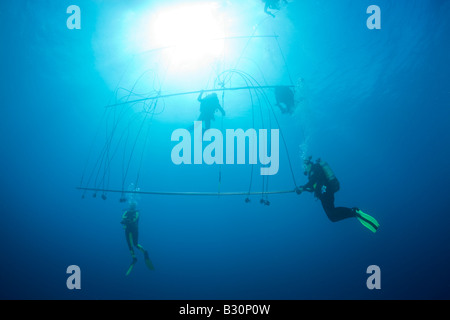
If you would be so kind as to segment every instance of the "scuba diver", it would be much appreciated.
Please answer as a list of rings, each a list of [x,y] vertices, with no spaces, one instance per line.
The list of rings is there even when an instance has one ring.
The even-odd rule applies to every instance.
[[[200,102],[200,115],[197,121],[202,121],[206,124],[204,126],[205,130],[209,129],[211,125],[211,120],[213,121],[215,120],[214,115],[218,109],[222,114],[222,116],[225,116],[225,111],[221,106],[218,98],[216,93],[212,93],[207,95],[202,99],[203,93],[203,89],[199,95],[197,100]]]
[[[155,270],[147,252],[138,242],[138,232],[139,212],[136,208],[136,202],[131,202],[128,210],[124,212],[121,223],[125,230],[125,235],[128,247],[130,251],[132,257],[132,261],[127,271],[126,276],[128,276],[132,270],[137,261],[137,259],[134,250],[134,246],[140,250],[144,254],[145,264],[151,270]]]
[[[300,195],[303,191],[314,192],[314,194],[321,202],[324,210],[330,221],[335,222],[345,219],[354,217],[358,219],[364,227],[375,233],[380,225],[373,217],[365,213],[358,208],[335,207],[334,200],[334,194],[340,189],[339,182],[328,164],[318,159],[315,164],[311,161],[312,157],[310,157],[304,161],[305,175],[307,175],[309,179],[308,183],[301,187],[296,188],[296,192]]]
[[[285,86],[277,86],[275,89],[276,107],[277,105],[280,109],[282,113],[287,114],[285,113],[291,114],[294,112],[295,104],[294,94],[293,92],[289,87]]]
[[[265,3],[264,12],[266,13],[274,18],[275,18],[275,15],[269,11],[267,10],[269,9],[276,10],[280,10],[280,0],[263,0],[261,1]],[[287,0],[283,0],[283,1],[286,5],[288,3]]]

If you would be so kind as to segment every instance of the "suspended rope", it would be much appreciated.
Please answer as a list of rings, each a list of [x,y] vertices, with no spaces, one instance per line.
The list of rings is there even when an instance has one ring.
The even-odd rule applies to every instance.
[[[259,85],[258,81],[248,74],[242,71],[238,70],[230,70],[223,72],[223,74],[228,73],[236,73],[241,75],[245,80],[247,87],[240,87],[242,88],[246,88],[250,90],[252,89],[256,91],[256,92],[260,92],[266,103],[269,107],[269,109],[272,113],[279,129],[280,135],[282,139],[285,151],[286,152],[291,174],[295,187],[297,187],[295,176],[286,141],[283,132],[271,102],[266,94],[263,89],[271,88],[275,88],[279,86],[263,86]],[[293,85],[287,86],[288,87],[296,87]],[[261,113],[261,118],[263,122],[263,117]],[[261,107],[261,102],[260,105]],[[258,96],[259,99],[259,95]]]
[[[275,37],[276,42],[280,51],[281,56],[285,65],[286,71],[287,69],[288,76],[290,80],[291,85],[292,84],[294,83],[291,76],[284,54],[278,40],[278,37]]]
[[[284,145],[287,156],[288,161],[291,173],[291,174],[295,187],[297,187],[295,176],[289,154],[286,141],[281,127],[279,123],[278,119],[271,103],[269,99],[265,93],[262,89],[267,86],[257,86],[254,88],[259,88],[267,104],[270,108],[275,119]],[[257,84],[258,84],[257,80],[252,77],[250,76],[252,75],[246,75],[250,78]],[[289,87],[294,87],[292,86],[286,86]]]
[[[270,203],[268,199],[268,195],[267,192],[269,188],[269,176],[263,176],[263,190],[266,191],[265,194],[264,193],[260,202],[266,205],[269,205]],[[270,116],[270,111],[268,108],[267,113],[268,111],[269,125],[269,130],[271,130],[272,126],[272,120]],[[264,178],[265,180],[265,190],[264,187]],[[265,195],[265,200],[264,198]]]
[[[116,138],[118,129],[120,124],[124,119],[129,108],[123,108],[119,113],[116,108],[112,109],[104,109],[113,111],[107,114],[105,126],[106,134],[106,141],[100,154],[91,172],[87,185],[89,185],[92,179],[95,187],[102,186],[103,189],[107,190],[110,180],[110,176],[111,164],[115,155],[122,144],[125,137],[122,165],[123,167],[122,173],[123,173],[122,181],[125,181],[136,144],[146,118],[151,114],[151,119],[156,112],[157,98],[149,106],[146,102],[142,102],[145,114],[144,121],[141,123],[127,166],[125,158],[126,156],[125,149],[128,143],[131,128],[134,122],[140,118],[139,113],[133,113],[131,117],[125,124],[125,128],[120,136]],[[148,94],[159,91],[153,90],[145,94],[139,94],[134,91],[137,84],[143,76],[151,71],[155,77],[153,79],[153,86],[155,85],[156,75],[152,70],[146,70],[135,82],[130,90],[123,88],[116,87],[115,93],[117,102],[117,96],[120,90],[126,91],[125,99],[128,100],[133,96],[148,96]],[[138,181],[140,172],[138,171],[136,181]],[[143,151],[141,157],[141,165],[142,163]],[[106,198],[104,193],[101,198]],[[124,189],[124,185],[122,182],[122,189]],[[83,171],[83,181],[85,173]],[[148,134],[145,142],[147,142]],[[140,164],[139,171],[141,166]]]
[[[218,189],[218,193],[220,194],[222,175],[222,164],[219,164],[219,174]],[[225,104],[224,99],[225,91],[223,91],[222,94],[222,108],[225,109]],[[224,131],[223,118],[224,118],[222,114],[221,119],[221,129],[222,135]]]
[[[226,83],[231,82],[232,77],[235,73],[238,74],[245,83],[248,89],[250,98],[250,102],[252,107],[252,127],[255,128],[255,113],[254,108],[255,104],[254,102],[252,89],[253,85],[250,80],[246,77],[244,73],[242,73],[237,70],[232,69],[232,70],[225,71],[218,75],[217,80],[223,87]],[[253,182],[254,164],[251,164],[250,175],[248,194],[249,195],[251,194],[251,190]],[[264,120],[262,116],[261,117],[262,126],[264,127]],[[246,202],[250,202],[250,200],[247,196]],[[226,79],[221,79],[222,75]],[[257,96],[258,100],[261,100],[258,95]],[[259,101],[259,105],[261,108],[261,102]]]
[[[150,125],[145,135],[144,125],[150,120],[151,124],[156,113],[158,102],[165,104],[165,98],[211,92],[222,92],[222,107],[225,107],[225,91],[247,90],[252,108],[252,128],[261,124],[263,129],[267,123],[264,116],[268,117],[269,130],[272,128],[273,116],[281,136],[295,187],[297,185],[286,141],[272,104],[265,89],[276,89],[282,85],[272,85],[268,84],[261,69],[256,62],[243,56],[253,38],[275,38],[289,76],[290,85],[282,86],[288,88],[295,88],[286,61],[276,34],[267,36],[255,36],[256,28],[251,36],[229,37],[219,38],[211,40],[234,39],[249,39],[234,68],[218,74],[220,70],[216,71],[216,81],[213,88],[209,89],[209,80],[205,90],[199,90],[161,94],[161,83],[156,91],[155,86],[156,78],[153,78],[153,90],[144,89],[144,93],[135,93],[137,84],[147,71],[138,78],[130,90],[117,87],[115,91],[116,96],[115,103],[109,102],[104,111],[111,110],[107,119],[107,138],[104,146],[85,187],[82,186],[84,179],[84,170],[80,185],[77,189],[84,191],[83,195],[88,191],[93,191],[95,197],[97,192],[101,192],[104,199],[106,193],[139,194],[174,196],[247,196],[246,203],[250,195],[261,195],[261,203],[269,204],[268,195],[293,193],[297,189],[287,190],[269,191],[269,176],[262,176],[262,186],[261,191],[252,191],[254,164],[251,165],[249,187],[247,192],[222,192],[221,188],[222,178],[222,165],[219,165],[218,186],[217,192],[176,192],[142,191],[138,188],[145,150],[150,136]],[[119,148],[123,148],[122,171],[122,185],[121,190],[109,187],[113,159]],[[145,137],[143,147],[137,166],[137,173],[135,183],[136,188],[132,190],[125,190],[125,186],[129,173],[132,160],[137,152],[138,141],[142,133]],[[262,85],[251,75],[236,68],[240,60],[246,58],[255,64],[262,76]],[[131,116],[126,112],[135,110],[134,106],[142,107],[138,104],[143,104],[143,110],[140,114],[134,112]],[[234,75],[238,75],[241,83],[234,87],[231,81]],[[224,116],[221,120],[221,128],[222,134],[224,129]],[[119,99],[119,90],[125,91],[124,95]],[[129,122],[122,124],[126,114]],[[93,187],[90,186],[91,180],[95,176]],[[124,132],[118,132],[119,123]],[[130,139],[131,151],[129,150],[128,141]],[[145,114],[143,118],[139,118],[143,111]],[[256,107],[259,107],[259,116],[254,115],[258,113]],[[136,121],[140,121],[139,125],[135,128]],[[112,115],[112,124],[108,121]],[[225,64],[225,57],[222,63]]]

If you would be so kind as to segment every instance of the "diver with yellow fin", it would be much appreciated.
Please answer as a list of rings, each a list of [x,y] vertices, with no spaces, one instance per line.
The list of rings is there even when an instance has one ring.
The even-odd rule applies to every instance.
[[[138,232],[139,212],[136,208],[136,202],[131,202],[128,210],[124,212],[121,223],[125,230],[125,235],[128,246],[132,257],[132,261],[125,275],[128,276],[137,262],[137,259],[134,251],[134,247],[138,248],[142,253],[143,251],[146,266],[151,270],[154,270],[154,267],[149,257],[148,253],[138,242]]]
[[[376,219],[357,208],[335,207],[334,200],[334,195],[340,188],[338,181],[329,165],[325,162],[319,159],[314,163],[311,161],[312,157],[310,157],[304,161],[305,175],[307,175],[309,180],[308,183],[303,186],[296,189],[297,194],[300,194],[304,191],[313,192],[315,196],[321,201],[324,210],[330,221],[335,222],[350,218],[357,218],[361,223],[364,226],[374,233],[378,230],[379,224]]]

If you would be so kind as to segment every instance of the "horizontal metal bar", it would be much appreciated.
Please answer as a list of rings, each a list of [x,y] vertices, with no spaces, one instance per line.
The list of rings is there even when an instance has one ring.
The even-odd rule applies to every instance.
[[[157,195],[172,196],[227,196],[250,195],[259,195],[280,194],[284,194],[291,193],[295,192],[295,189],[287,190],[260,192],[220,192],[222,193],[216,192],[172,192],[150,191],[130,191],[111,189],[93,188],[81,187],[77,187],[77,189],[87,191],[101,192],[110,193],[135,194]]]
[[[267,89],[274,88],[282,86],[283,87],[296,87],[293,85],[279,85],[275,86],[248,86],[242,87],[226,88],[210,89],[204,90],[200,90],[184,92],[168,94],[161,95],[161,94],[155,96],[139,99],[122,102],[106,106],[106,108],[114,107],[116,106],[128,104],[141,102],[149,100],[172,97],[177,96],[193,94],[198,94],[202,92],[206,93],[210,92],[221,91],[225,91],[248,90],[252,90]]]

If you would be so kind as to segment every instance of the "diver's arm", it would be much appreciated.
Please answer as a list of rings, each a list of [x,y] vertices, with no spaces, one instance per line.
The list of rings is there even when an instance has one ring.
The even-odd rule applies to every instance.
[[[138,220],[139,216],[139,211],[136,211],[135,216],[133,220],[133,224],[134,223]]]
[[[311,179],[308,183],[302,186],[298,187],[295,188],[295,192],[299,195],[304,191],[313,192],[313,185],[311,181]]]
[[[127,212],[126,210],[122,216],[122,219],[120,223],[122,224],[125,229],[127,224],[128,224],[127,217]]]
[[[202,90],[199,95],[197,99],[200,103],[202,100],[203,90]]]
[[[218,109],[222,114],[222,116],[225,116],[225,111],[220,105],[220,103],[217,108],[218,108]]]
[[[264,9],[264,12],[272,16],[273,17],[275,17],[275,15],[268,11],[269,7],[270,6],[269,1],[266,1]]]
[[[309,178],[308,182],[304,185],[300,187],[302,191],[314,192],[314,185],[319,181],[320,177],[318,174],[318,172],[313,168],[309,176]]]
[[[300,187],[302,191],[304,191],[313,192],[314,190],[313,185],[314,187],[314,185],[313,181],[309,180],[308,183],[303,186]]]

